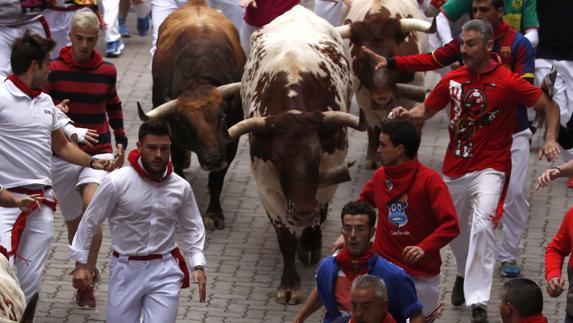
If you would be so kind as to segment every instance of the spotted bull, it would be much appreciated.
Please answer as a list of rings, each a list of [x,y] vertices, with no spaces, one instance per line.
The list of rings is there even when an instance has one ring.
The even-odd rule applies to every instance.
[[[359,119],[348,112],[351,93],[350,67],[344,53],[343,40],[333,27],[310,11],[300,6],[296,6],[254,34],[251,39],[252,50],[245,67],[241,89],[244,113],[248,118],[229,129],[229,138],[236,138],[243,134],[249,133],[251,165],[263,206],[277,234],[279,246],[283,256],[284,266],[281,282],[276,295],[279,303],[297,304],[303,301],[303,295],[300,289],[300,278],[295,267],[295,253],[303,264],[314,264],[320,259],[321,239],[320,224],[325,220],[329,202],[336,190],[337,184],[349,178],[345,161],[348,145],[346,127],[367,128]]]
[[[240,81],[246,59],[240,44],[238,33],[232,22],[219,12],[206,6],[204,0],[192,0],[186,5],[171,13],[160,27],[156,51],[153,58],[152,74],[153,78],[153,110],[145,114],[139,106],[140,117],[144,120],[156,118],[165,118],[169,121],[173,135],[172,156],[175,172],[183,176],[183,169],[190,166],[190,151],[196,152],[202,170],[209,171],[208,188],[211,196],[204,221],[207,228],[224,228],[224,218],[220,203],[220,195],[226,172],[237,151],[238,142],[227,143],[221,140],[229,127],[242,120],[243,116],[239,92]]]
[[[378,144],[379,132],[376,128],[387,116],[391,109],[397,106],[413,107],[417,101],[423,101],[425,92],[424,86],[424,74],[399,71],[392,69],[383,69],[375,70],[376,63],[373,58],[361,51],[360,47],[364,45],[377,53],[386,57],[410,55],[426,52],[428,42],[426,33],[435,32],[435,25],[421,19],[420,11],[416,0],[353,0],[352,5],[345,18],[348,25],[339,28],[343,35],[350,39],[348,50],[352,62],[353,86],[358,104],[365,114],[369,127],[368,131],[369,137],[367,160],[372,166],[376,166],[378,159],[376,151]]]

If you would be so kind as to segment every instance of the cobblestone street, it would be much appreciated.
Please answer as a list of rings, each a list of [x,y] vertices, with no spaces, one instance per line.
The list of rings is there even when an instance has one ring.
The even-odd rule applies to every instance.
[[[226,229],[208,232],[205,251],[207,259],[207,303],[199,303],[195,286],[182,291],[178,318],[178,322],[290,322],[302,305],[286,306],[275,303],[274,297],[282,272],[282,259],[274,231],[263,210],[250,169],[249,148],[245,135],[241,140],[238,153],[228,172],[222,195],[222,204],[226,219]],[[542,143],[541,137],[538,133],[533,140],[529,163],[528,198],[530,202],[530,222],[523,241],[524,253],[519,261],[523,266],[523,276],[538,282],[544,290],[544,312],[551,322],[561,322],[564,316],[565,294],[557,300],[550,299],[545,291],[544,272],[544,248],[556,232],[569,205],[573,191],[567,190],[564,179],[557,180],[549,189],[534,191],[533,179],[551,165],[536,158],[537,151]],[[104,322],[108,287],[109,269],[108,265],[111,254],[111,241],[106,223],[104,229],[104,238],[98,265],[103,276],[96,290],[97,307],[94,311],[76,308],[70,274],[74,266],[68,255],[67,233],[59,210],[56,215],[54,240],[45,272],[40,302],[37,310],[36,323],[63,323]],[[150,36],[124,39],[126,47],[122,57],[110,60],[117,66],[119,95],[123,102],[126,133],[129,137],[128,151],[135,147],[139,122],[137,115],[136,101],[140,101],[146,111],[151,109],[151,76],[149,48],[151,40]],[[340,207],[350,200],[356,199],[363,185],[373,172],[364,167],[363,162],[366,152],[366,134],[350,130],[350,148],[347,160],[358,160],[351,170],[352,181],[341,184],[330,206],[329,217],[323,225],[323,256],[328,255],[331,244],[340,233]],[[446,115],[441,113],[425,125],[419,159],[424,163],[439,170],[447,142]],[[465,307],[454,308],[449,301],[455,275],[455,262],[449,246],[443,250],[441,301],[446,307],[438,322],[470,322],[471,310]],[[205,211],[208,202],[207,173],[199,169],[195,158],[186,175],[194,190],[201,212]],[[490,307],[488,311],[492,322],[499,322],[499,290],[504,281],[496,269]],[[297,268],[301,276],[303,288],[307,294],[314,285],[314,267],[305,267],[297,260]],[[307,322],[321,322],[320,310],[310,318]],[[132,12],[128,25],[135,31],[135,18]]]

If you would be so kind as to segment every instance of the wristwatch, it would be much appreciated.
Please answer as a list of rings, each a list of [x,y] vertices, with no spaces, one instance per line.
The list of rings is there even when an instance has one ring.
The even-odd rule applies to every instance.
[[[97,159],[93,157],[90,159],[89,166],[90,168],[94,169],[94,165],[93,165],[97,160]]]

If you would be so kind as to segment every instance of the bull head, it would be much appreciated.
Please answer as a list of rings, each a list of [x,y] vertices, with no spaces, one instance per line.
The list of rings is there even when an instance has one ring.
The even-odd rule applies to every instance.
[[[141,102],[137,102],[138,112],[139,118],[144,121],[163,118],[175,113],[177,105],[177,98],[164,103],[158,106],[152,110],[148,112],[144,112],[140,103]],[[232,95],[236,93],[240,90],[241,82],[236,82],[220,86],[217,89],[223,97],[227,97]]]
[[[413,31],[418,31],[426,33],[435,33],[437,29],[437,25],[435,17],[431,23],[424,20],[413,18],[402,18],[399,19],[402,32],[406,33]],[[335,28],[342,38],[347,39],[351,38],[352,34],[352,24],[346,24]]]
[[[353,128],[359,131],[365,131],[367,128],[367,122],[361,110],[359,118],[349,113],[338,111],[326,111],[322,113],[324,125],[328,125]],[[267,127],[266,117],[253,117],[244,120],[236,124],[227,130],[227,134],[223,139],[224,141],[229,142],[237,140],[242,135],[252,132],[263,132]],[[299,110],[292,110],[287,113],[301,113]]]
[[[406,83],[396,83],[397,94],[401,97],[410,100],[418,102],[424,102],[426,94],[430,91],[430,89],[420,86],[410,84]]]

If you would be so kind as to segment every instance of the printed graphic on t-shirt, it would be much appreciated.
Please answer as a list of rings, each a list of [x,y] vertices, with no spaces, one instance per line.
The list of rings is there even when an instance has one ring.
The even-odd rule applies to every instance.
[[[407,194],[403,193],[400,197],[393,200],[387,203],[387,207],[389,211],[388,218],[389,223],[393,225],[393,228],[397,230],[391,229],[391,235],[408,235],[411,233],[408,231],[400,231],[400,228],[404,227],[408,223],[408,219],[407,215],[405,211],[408,206],[408,199]]]
[[[491,111],[487,111],[488,104],[485,92],[489,87],[495,88],[497,84],[489,83],[484,83],[482,89],[476,88],[464,89],[471,84],[471,80],[462,84],[450,80],[450,93],[454,106],[454,112],[449,125],[453,132],[454,136],[453,145],[454,143],[453,151],[455,156],[461,158],[469,158],[473,157],[473,138],[479,128],[489,126],[495,119],[499,111],[497,107]]]

